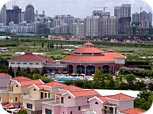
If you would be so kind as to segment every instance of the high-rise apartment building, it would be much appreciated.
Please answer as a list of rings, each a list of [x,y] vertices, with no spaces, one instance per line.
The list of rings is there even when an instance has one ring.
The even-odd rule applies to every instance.
[[[137,13],[132,14],[132,25],[135,25],[136,27],[140,27],[140,23],[141,25],[141,27],[144,28],[148,28],[152,27],[152,13],[151,12],[147,13],[146,11],[141,11],[143,12]]]
[[[9,10],[11,9],[7,10],[6,11],[6,22],[7,26],[10,22],[14,22],[14,24],[19,24],[21,21],[21,11],[22,11],[18,6],[14,6],[13,9]]]
[[[4,23],[2,24],[6,25],[6,5],[3,5],[2,9],[1,10],[1,23]]]
[[[34,20],[35,16],[34,11],[34,7],[31,5],[27,5],[25,11],[25,21],[28,23],[33,23],[35,19]]]
[[[99,19],[99,36],[110,35],[118,34],[118,19],[114,16],[110,17],[106,16],[104,17]]]
[[[129,26],[130,28],[131,18],[131,4],[123,4],[120,6],[115,6],[114,9],[114,16],[116,16],[119,20],[119,24],[118,28],[119,30],[118,29],[120,35],[121,34],[127,34],[127,30]]]
[[[94,36],[98,36],[99,35],[98,32],[99,18],[99,16],[87,16],[89,17],[85,18],[85,36],[92,36],[90,37]]]

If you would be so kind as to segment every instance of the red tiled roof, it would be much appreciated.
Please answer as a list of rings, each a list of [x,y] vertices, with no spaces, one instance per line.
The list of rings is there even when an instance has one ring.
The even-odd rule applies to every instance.
[[[35,84],[39,89],[43,89],[44,88],[44,84]]]
[[[3,106],[3,107],[8,109],[9,108],[13,108],[14,107],[12,103],[8,103],[4,105]]]
[[[136,108],[131,108],[129,109],[123,110],[120,112],[127,114],[141,114],[147,111]]]
[[[125,56],[121,54],[114,51],[107,51],[109,52],[105,52],[104,55],[107,56],[114,58],[125,58]]]
[[[22,81],[18,82],[22,85],[20,86],[25,86],[35,84],[39,84],[37,85],[42,84],[44,84],[42,81],[38,79],[39,80],[34,80]]]
[[[3,76],[11,76],[9,74],[5,73],[0,73],[0,77]]]
[[[44,57],[39,55],[35,55],[31,53],[25,53],[24,55],[20,55],[15,57],[9,60],[20,61],[43,61],[48,59]]]
[[[84,43],[84,45],[94,45],[92,43],[88,41],[89,42]]]
[[[76,97],[90,96],[94,96],[99,95],[95,90],[84,90],[80,91],[72,91],[71,93]]]
[[[114,63],[115,62],[114,58],[112,58],[108,56],[90,56],[76,55],[70,55],[60,60],[64,61],[68,61],[81,62],[109,62]]]
[[[27,81],[32,79],[22,76],[18,76],[11,79],[12,80],[16,80],[20,82],[21,81]]]
[[[124,93],[118,93],[120,94],[111,95],[107,97],[110,98],[120,100],[129,99],[134,98],[128,95],[122,94]]]
[[[72,85],[68,85],[70,86],[65,86],[65,87],[61,89],[66,90],[73,91],[77,91],[80,90],[78,91],[83,90],[82,88]]]
[[[54,87],[59,86],[63,86],[61,87],[67,86],[65,84],[55,81],[51,81],[53,82],[46,83],[45,86],[51,86],[53,87],[56,86]]]
[[[87,47],[83,46],[83,47],[77,49],[72,52],[81,53],[103,53],[104,51],[99,49],[95,47]]]
[[[105,96],[100,96],[98,97],[101,101],[106,102],[107,102],[107,97]]]

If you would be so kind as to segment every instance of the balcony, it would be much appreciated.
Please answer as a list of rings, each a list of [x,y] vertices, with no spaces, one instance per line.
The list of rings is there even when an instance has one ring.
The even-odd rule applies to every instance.
[[[56,100],[51,100],[53,101],[47,101],[42,103],[46,105],[57,106],[61,106],[62,104],[61,105],[60,100],[54,101]]]

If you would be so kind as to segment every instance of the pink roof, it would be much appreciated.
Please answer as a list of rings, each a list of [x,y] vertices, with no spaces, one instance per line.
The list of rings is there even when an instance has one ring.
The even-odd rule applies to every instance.
[[[0,73],[0,77],[3,76],[11,76],[9,74],[5,73]]]
[[[45,86],[50,86],[55,87],[53,86],[57,87],[55,86],[61,86],[62,87],[67,86],[65,84],[55,81],[51,81],[53,82],[46,83]]]
[[[81,53],[103,53],[105,51],[102,51],[102,50],[95,47],[83,47],[85,46],[82,47],[77,49],[72,52]]]
[[[11,80],[24,81],[26,81],[31,80],[31,79],[24,76],[18,76],[11,79]]]
[[[39,55],[35,55],[31,53],[25,53],[24,55],[20,55],[15,57],[9,60],[18,61],[40,61],[49,60],[46,58],[44,57]],[[51,58],[49,59],[50,62],[52,60],[53,61]]]
[[[14,107],[12,103],[8,103],[2,106],[7,109],[12,108]]]
[[[84,90],[80,91],[71,91],[72,94],[76,97],[90,96],[94,96],[99,95],[95,90]]]
[[[72,85],[68,85],[70,86],[65,86],[65,87],[61,89],[65,90],[73,91],[77,91],[84,90],[82,88]]]
[[[39,80],[34,80],[22,81],[18,82],[22,85],[20,86],[25,86],[34,84],[38,85],[36,84],[40,85],[38,84],[44,84],[41,80],[37,79]]]
[[[107,56],[114,58],[123,58],[124,60],[125,56],[121,54],[114,51],[107,51],[109,52],[105,52],[104,55]]]
[[[106,102],[107,102],[107,97],[105,96],[100,96],[98,97],[101,101]]]
[[[44,84],[34,84],[40,89],[44,89]]]
[[[95,47],[94,46],[91,42],[85,42],[87,43],[83,43],[85,44],[81,47],[73,51],[73,52],[80,53],[103,53],[104,51]]]
[[[62,61],[68,61],[81,62],[109,62],[114,63],[115,62],[114,58],[112,58],[108,56],[90,56],[76,55],[70,55],[62,59]]]
[[[129,99],[134,98],[128,95],[122,94],[124,93],[118,93],[120,94],[111,95],[107,97],[110,98],[120,100]]]
[[[129,109],[123,110],[120,112],[127,114],[141,114],[145,112],[145,110],[143,110],[136,108],[131,108]]]

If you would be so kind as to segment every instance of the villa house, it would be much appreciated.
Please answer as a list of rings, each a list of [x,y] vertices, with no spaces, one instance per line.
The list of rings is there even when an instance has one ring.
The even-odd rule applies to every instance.
[[[11,80],[9,86],[8,85],[8,90],[4,92],[0,93],[0,96],[3,100],[1,102],[3,106],[3,108],[7,109],[10,108],[17,107],[21,107],[23,104],[23,95],[28,94],[29,94],[29,90],[28,89],[29,85],[36,84],[45,84],[40,80],[31,80],[28,78],[21,76],[22,77],[18,76],[20,77],[16,77],[12,79]]]
[[[43,102],[42,107],[42,114],[82,114],[82,111],[81,110],[85,108],[89,108],[89,104],[88,99],[94,96],[100,95],[94,90],[84,90],[80,88],[76,89],[76,87],[74,91],[74,89],[70,89],[73,91],[68,91],[64,92],[60,90],[58,90],[62,92],[59,92],[63,94],[57,94],[54,101]],[[68,88],[70,87],[66,87],[64,88]]]
[[[29,94],[27,95],[23,95],[23,104],[24,110],[25,108],[28,112],[28,114],[42,114],[42,102],[49,101],[53,100],[55,98],[55,94],[58,94],[59,93],[58,89],[66,86],[67,85],[54,81],[52,82],[51,82],[44,84],[34,84],[28,87],[29,91]]]
[[[114,114],[118,113],[123,110],[129,109],[134,107],[134,98],[130,96],[120,93],[118,94],[106,96],[95,96],[89,99],[90,108],[83,111],[84,113],[82,114],[86,114],[87,111],[90,111],[91,113],[98,114],[105,114],[109,112],[109,113]]]

